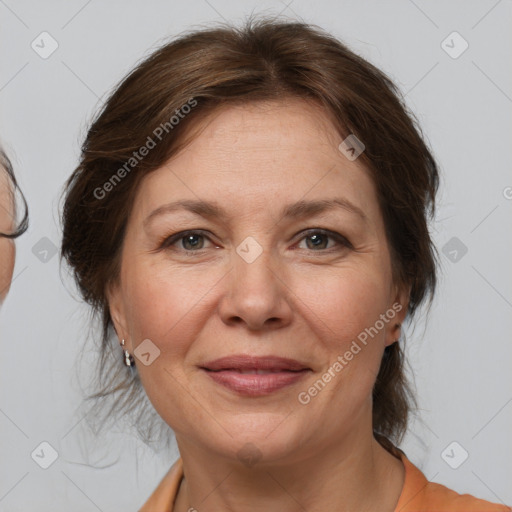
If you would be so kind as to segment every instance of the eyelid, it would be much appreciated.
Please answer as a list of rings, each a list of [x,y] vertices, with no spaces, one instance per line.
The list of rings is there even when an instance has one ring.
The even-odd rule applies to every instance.
[[[302,235],[298,241],[299,243],[305,238],[314,234],[319,234],[327,236],[333,239],[339,243],[337,244],[344,245],[352,249],[353,249],[352,243],[344,236],[337,232],[322,228],[310,228],[301,231],[298,235]],[[314,252],[329,252],[329,249],[321,251],[311,251]],[[334,247],[330,250],[335,249]]]
[[[164,249],[179,241],[189,235],[193,235],[197,234],[200,235],[214,243],[209,235],[208,231],[200,229],[190,229],[188,230],[181,231],[171,235],[166,236],[161,239],[158,244],[158,249]],[[195,251],[184,251],[187,252],[199,252],[204,249],[202,249]]]

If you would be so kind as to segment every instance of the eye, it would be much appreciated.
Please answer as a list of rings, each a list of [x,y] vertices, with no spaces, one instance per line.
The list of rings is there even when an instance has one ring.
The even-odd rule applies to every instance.
[[[306,245],[305,249],[316,252],[331,252],[331,250],[339,250],[345,248],[353,248],[352,244],[343,236],[338,233],[322,229],[312,229],[303,233],[303,237],[300,239],[299,244],[305,241]],[[179,250],[190,253],[195,252],[199,252],[204,249],[207,249],[206,241],[211,241],[209,237],[201,230],[189,230],[180,232],[164,238],[159,244],[159,249],[170,249]],[[300,250],[305,248],[299,246]]]
[[[317,252],[323,252],[323,250],[336,249],[336,245],[338,245],[347,248],[352,248],[351,243],[344,237],[338,233],[333,232],[321,229],[310,229],[301,240],[306,242],[306,249],[308,249]],[[329,240],[334,241],[330,246],[329,244]]]
[[[159,245],[160,249],[170,248],[177,244],[181,244],[176,249],[188,252],[194,252],[199,251],[205,248],[205,240],[210,240],[201,230],[190,230],[186,231],[180,232],[165,238]]]

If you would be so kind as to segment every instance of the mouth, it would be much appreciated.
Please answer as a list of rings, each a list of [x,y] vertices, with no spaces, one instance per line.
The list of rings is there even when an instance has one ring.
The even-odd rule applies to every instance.
[[[213,381],[239,394],[249,396],[262,396],[270,394],[296,383],[313,370],[297,360],[272,356],[259,357],[244,355],[237,355],[222,358],[206,363],[200,367]]]

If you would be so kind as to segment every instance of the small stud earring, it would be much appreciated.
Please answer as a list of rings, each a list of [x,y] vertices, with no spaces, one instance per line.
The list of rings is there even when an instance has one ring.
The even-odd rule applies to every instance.
[[[125,350],[123,347],[124,364],[128,367],[129,367],[133,366],[135,362],[128,350]],[[124,338],[121,342],[121,346],[124,347],[125,343],[125,342]]]

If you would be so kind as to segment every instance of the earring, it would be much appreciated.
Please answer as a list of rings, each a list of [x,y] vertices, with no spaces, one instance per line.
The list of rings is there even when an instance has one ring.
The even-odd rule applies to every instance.
[[[135,362],[128,350],[123,349],[124,363],[127,367],[129,367],[133,366]],[[125,343],[125,342],[124,338],[121,342],[121,346],[124,347]]]

